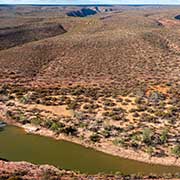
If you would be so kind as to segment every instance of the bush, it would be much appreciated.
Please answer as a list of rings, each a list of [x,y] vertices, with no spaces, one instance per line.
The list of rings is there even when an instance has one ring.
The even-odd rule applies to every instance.
[[[112,118],[113,120],[117,121],[121,120],[121,116],[119,115],[113,115]]]
[[[124,139],[115,139],[113,142],[114,145],[119,145],[123,147],[125,147],[126,146],[125,141]]]
[[[153,93],[152,91],[149,97],[149,101],[152,102],[158,102],[162,100],[165,100],[167,98],[164,96],[165,95],[157,91],[154,91]]]
[[[19,115],[18,119],[20,123],[24,124],[29,123],[29,119],[28,121],[26,117],[23,113]]]
[[[147,147],[146,152],[149,154],[150,158],[153,154],[154,150],[152,146],[148,146],[150,147]]]
[[[160,137],[161,143],[163,144],[167,142],[168,138],[168,130],[166,128],[162,133]]]
[[[136,103],[134,104],[141,104],[142,102],[142,98],[140,97],[136,97],[134,102]]]
[[[54,122],[50,120],[46,120],[44,123],[44,126],[49,129],[52,125],[53,123]]]
[[[146,144],[150,145],[152,142],[152,138],[153,134],[151,130],[149,128],[145,128],[142,133],[143,142]]]
[[[78,107],[78,103],[75,101],[71,101],[68,105],[68,109],[70,109],[74,110]]]
[[[66,127],[61,130],[61,132],[66,134],[69,135],[76,135],[77,133],[77,129],[75,127],[69,126],[70,127]]]
[[[108,130],[104,130],[101,134],[106,138],[109,138],[111,135],[109,131]]]
[[[106,106],[115,106],[116,105],[112,100],[108,99],[106,100],[105,100],[103,104]]]
[[[175,146],[171,149],[171,153],[174,155],[175,155],[176,158],[179,158],[180,156],[180,145],[179,144]]]
[[[90,140],[94,142],[99,142],[101,138],[98,134],[94,134],[90,136]]]
[[[22,96],[22,98],[20,100],[21,103],[26,104],[29,102],[29,98],[28,95],[26,95]]]
[[[41,123],[41,119],[37,117],[38,118],[33,118],[31,121],[32,124],[36,125],[40,125]]]
[[[53,122],[50,128],[52,131],[57,132],[58,132],[59,128],[58,124],[54,122]]]

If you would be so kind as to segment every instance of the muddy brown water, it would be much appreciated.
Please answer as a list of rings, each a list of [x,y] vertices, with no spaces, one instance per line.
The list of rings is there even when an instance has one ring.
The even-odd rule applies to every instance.
[[[12,161],[26,161],[31,162],[37,164],[48,164],[53,165],[60,168],[71,170],[79,171],[83,173],[93,174],[102,172],[105,173],[111,173],[120,172],[126,174],[141,174],[148,175],[152,173],[156,174],[161,175],[165,173],[175,173],[180,172],[180,168],[171,166],[153,165],[132,160],[130,160],[110,155],[94,150],[90,148],[86,148],[80,145],[73,143],[65,141],[58,141],[54,139],[37,135],[30,134],[26,134],[23,129],[13,126],[6,126],[3,131],[0,131],[0,157]]]

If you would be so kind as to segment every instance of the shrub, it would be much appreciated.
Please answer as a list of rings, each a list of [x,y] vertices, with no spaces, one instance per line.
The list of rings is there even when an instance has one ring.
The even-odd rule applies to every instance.
[[[31,121],[32,124],[36,125],[40,125],[41,123],[41,119],[37,117],[38,118],[33,118]]]
[[[142,133],[143,142],[146,144],[150,145],[152,142],[152,138],[153,134],[151,130],[149,128],[145,128]]]
[[[142,98],[140,97],[136,97],[134,102],[137,104],[141,104],[142,100]]]
[[[73,90],[71,94],[74,95],[78,96],[79,95],[80,95],[84,93],[84,89],[79,87],[79,88]]]
[[[113,115],[112,118],[113,120],[117,121],[121,120],[121,116],[119,115]]]
[[[180,156],[180,145],[179,144],[175,146],[171,149],[171,153],[174,155],[175,155],[176,158],[179,158]]]
[[[125,141],[124,139],[115,139],[113,142],[114,145],[119,145],[123,147],[125,147],[126,146]]]
[[[149,97],[149,101],[152,102],[159,102],[160,100],[164,100],[167,98],[164,96],[165,95],[157,91],[154,91],[153,93],[152,91]]]
[[[68,105],[68,109],[73,109],[74,110],[78,107],[78,103],[75,101],[71,101]]]
[[[112,100],[108,99],[106,100],[105,100],[103,104],[106,106],[115,106],[115,104]]]
[[[109,138],[111,135],[109,131],[105,130],[101,133],[105,138]]]
[[[135,118],[140,116],[136,111],[134,114],[133,112],[133,117],[135,117]]]
[[[67,127],[62,128],[61,132],[66,134],[69,135],[76,135],[77,133],[77,129],[75,127],[69,126]]]
[[[146,152],[149,154],[150,158],[153,154],[154,150],[152,146],[148,146],[146,150]]]
[[[167,142],[168,138],[168,130],[166,129],[164,130],[163,131],[160,137],[161,143],[163,143],[163,144]]]
[[[22,96],[22,98],[20,100],[21,103],[26,104],[29,102],[29,98],[28,95],[26,95]]]
[[[94,142],[99,142],[101,138],[98,134],[93,134],[90,136],[90,140]]]
[[[138,112],[142,112],[147,110],[147,106],[143,105],[137,105],[137,107],[136,111]]]
[[[29,122],[24,114],[20,114],[18,119],[20,123],[24,124],[29,123]]]
[[[52,131],[57,132],[58,132],[59,128],[58,124],[54,122],[53,122],[50,128]]]
[[[50,120],[46,120],[44,123],[44,126],[49,129],[52,125],[53,123],[54,122]]]
[[[123,102],[123,99],[119,97],[116,101],[119,102]]]

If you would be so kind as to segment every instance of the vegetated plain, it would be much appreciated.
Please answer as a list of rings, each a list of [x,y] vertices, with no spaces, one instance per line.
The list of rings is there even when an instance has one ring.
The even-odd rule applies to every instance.
[[[2,119],[12,124],[18,125],[33,133],[52,136],[58,139],[64,139],[79,143],[111,154],[148,162],[180,166],[180,146],[179,142],[180,122],[180,56],[179,52],[180,48],[179,33],[180,22],[179,17],[180,12],[178,6],[84,6],[0,6],[0,80],[1,84],[0,97],[0,110]]]

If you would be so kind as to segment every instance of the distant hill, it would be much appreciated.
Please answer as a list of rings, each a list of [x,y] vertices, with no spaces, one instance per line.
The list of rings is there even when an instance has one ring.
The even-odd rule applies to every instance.
[[[121,6],[109,7],[76,7],[60,6],[56,7],[46,6],[31,6],[26,8],[22,7],[16,7],[16,11],[12,12],[2,8],[3,17],[0,22],[0,73],[1,79],[7,79],[7,77],[14,81],[14,78],[21,79],[29,79],[33,78],[33,83],[41,82],[53,84],[54,81],[59,85],[63,83],[68,84],[84,82],[84,84],[95,83],[121,89],[129,89],[136,88],[140,81],[155,83],[159,81],[170,81],[176,78],[179,73],[178,49],[180,45],[178,39],[178,34],[179,26],[177,22],[173,24],[172,17],[180,10],[171,8],[163,7],[159,9],[151,7],[135,9],[132,7]],[[161,17],[168,22],[171,21],[168,26],[160,26],[157,22]],[[95,13],[99,15],[89,18],[79,18],[79,16],[85,16]],[[77,18],[67,17],[68,12]]]
[[[175,20],[176,19],[180,20],[180,15],[176,15],[178,16],[175,16]]]
[[[95,7],[91,6],[93,7],[89,6],[91,7],[84,7],[80,9],[75,10],[67,12],[66,14],[69,16],[78,17],[84,17],[94,15],[98,13],[109,12],[114,10],[116,9],[114,9],[110,6],[111,7],[101,6],[103,7],[99,6],[93,6]]]
[[[82,8],[82,9],[75,11],[71,11],[67,13],[68,16],[79,17],[84,17],[92,15],[97,14],[98,11],[96,9],[96,11],[92,9],[88,8]]]
[[[42,23],[40,24],[34,24],[22,26],[4,28],[0,28],[0,50],[9,48],[29,42],[35,41],[46,38],[58,35],[66,32],[66,31],[61,24],[55,23]]]

